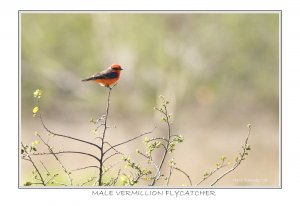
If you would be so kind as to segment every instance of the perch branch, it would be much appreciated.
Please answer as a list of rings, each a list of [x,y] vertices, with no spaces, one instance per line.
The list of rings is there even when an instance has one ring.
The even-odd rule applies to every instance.
[[[107,124],[109,111],[110,105],[110,99],[112,88],[117,85],[116,84],[112,87],[108,87],[109,90],[107,100],[107,104],[105,117],[103,125],[104,126],[103,131],[102,138],[100,138],[101,140],[101,148],[102,148],[100,152],[100,159],[99,164],[100,162],[99,168],[99,172],[98,185],[100,186],[102,185],[103,171],[103,162],[104,154],[105,154],[103,150],[104,143],[105,139],[106,132],[108,127]]]

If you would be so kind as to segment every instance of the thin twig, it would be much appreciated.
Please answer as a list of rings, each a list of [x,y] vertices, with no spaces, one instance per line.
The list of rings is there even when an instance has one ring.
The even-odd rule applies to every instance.
[[[99,182],[99,178],[100,177],[96,178],[95,182],[92,184],[92,186],[96,186]]]
[[[174,167],[172,165],[170,168],[169,176],[167,178],[167,186],[169,186],[169,182],[172,174],[173,172]]]
[[[116,152],[120,152],[121,154],[121,152],[117,150],[108,142],[104,142],[104,144],[107,144],[111,147],[108,149],[112,149]],[[105,153],[107,152],[106,150]]]
[[[46,183],[46,186],[49,182],[53,181],[56,176],[54,174]],[[65,186],[67,186],[66,183]]]
[[[222,168],[226,166],[224,165],[225,159],[223,159],[220,165],[221,166],[218,166],[209,173],[208,174],[206,173],[202,180],[195,185],[198,186],[206,180],[211,176]]]
[[[155,177],[150,185],[153,186],[154,186],[157,180],[159,179],[161,171],[163,165],[167,155],[170,142],[171,136],[171,129],[169,116],[168,112],[165,101],[163,104],[164,110],[165,111],[159,110],[159,111],[164,114],[165,118],[165,122],[167,123],[167,131],[168,129],[167,138],[167,144],[164,151],[162,159],[158,167],[158,169]]]
[[[149,155],[147,155],[143,153],[140,151],[137,153],[141,155],[144,157],[149,160],[151,159],[151,156]]]
[[[66,184],[62,183],[55,180],[52,181],[53,185],[54,183],[62,186],[69,186]]]
[[[40,180],[45,187],[46,185],[44,179],[41,174],[39,170],[34,162],[26,150],[26,149],[22,142],[21,141],[21,146],[22,146],[24,151],[26,154],[28,158],[28,162],[29,160],[37,172],[40,178]]]
[[[122,162],[123,162],[123,160],[119,160],[119,161],[112,165],[109,165],[108,170],[106,170],[102,173],[104,174],[109,171],[109,170],[117,165]]]
[[[48,173],[50,176],[50,173],[42,161],[40,159],[40,162],[45,170],[46,170],[48,176]]]
[[[101,147],[96,144],[94,144],[94,143],[83,140],[69,136],[60,134],[54,132],[49,129],[48,128],[45,124],[42,117],[42,115],[40,112],[39,117],[41,122],[45,130],[51,134],[55,136],[63,137],[66,138],[70,139],[84,143],[88,144],[97,148],[100,150],[101,150]]]
[[[176,167],[173,168],[178,171],[179,171],[185,175],[188,179],[190,184],[190,186],[192,186],[192,182],[190,177],[187,173],[180,169]]]
[[[103,164],[109,159],[114,156],[117,155],[125,155],[123,153],[117,152],[115,153],[114,153],[107,157],[103,160]]]
[[[41,153],[34,153],[30,155],[46,155],[61,154],[81,154],[92,157],[98,161],[99,163],[100,159],[93,155],[88,153],[76,151],[59,151],[61,152],[46,153],[45,152]]]
[[[251,125],[247,126],[249,127],[248,134],[245,141],[243,148],[243,152],[240,154],[240,158],[237,159],[236,162],[231,169],[230,169],[217,178],[211,185],[212,186],[213,186],[221,179],[228,174],[236,169],[241,163],[244,159],[245,156],[247,152],[248,140],[250,136],[251,130]]]
[[[98,168],[100,167],[96,166],[92,165],[94,166],[89,166],[75,169],[71,170],[72,172],[82,170],[91,168],[95,168],[100,169]]]
[[[154,137],[156,138],[149,139],[148,143],[149,142],[157,140],[163,140],[167,142],[168,140],[164,138],[158,137]],[[171,137],[174,136],[173,134]]]
[[[122,145],[132,141],[141,137],[148,134],[153,133],[153,132],[155,129],[155,127],[152,131],[143,133],[135,137],[123,142],[117,144],[112,146],[104,152],[104,154],[106,153],[112,149],[114,149],[114,148]]]
[[[147,162],[153,164],[155,168],[158,173],[157,172],[156,176],[150,178],[152,179],[156,178],[158,175],[158,177],[161,176],[160,173],[158,165],[154,162],[152,157],[151,153],[148,155],[145,154],[140,151],[137,153],[144,157],[149,161]]]
[[[114,180],[113,185],[115,186],[120,176],[121,170],[122,169],[119,169],[117,175],[116,179],[115,177]]]
[[[89,178],[86,182],[84,182],[79,186],[84,186],[84,185],[89,183],[93,181],[93,180],[97,178],[98,177],[93,177]]]
[[[49,144],[45,142],[43,138],[38,134],[37,135],[39,138],[44,144],[45,145],[46,145],[50,153],[53,154],[54,157],[59,164],[61,168],[62,168],[64,172],[67,176],[70,184],[72,186],[73,184],[73,180],[71,176],[70,177],[70,173],[63,164],[57,156],[53,151]],[[48,174],[50,174],[49,171]],[[44,164],[43,166],[45,167]]]

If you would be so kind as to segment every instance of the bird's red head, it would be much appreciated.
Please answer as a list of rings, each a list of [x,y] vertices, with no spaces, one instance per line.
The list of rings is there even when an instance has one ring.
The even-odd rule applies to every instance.
[[[116,70],[123,70],[121,66],[118,64],[112,64],[111,67],[111,69]]]

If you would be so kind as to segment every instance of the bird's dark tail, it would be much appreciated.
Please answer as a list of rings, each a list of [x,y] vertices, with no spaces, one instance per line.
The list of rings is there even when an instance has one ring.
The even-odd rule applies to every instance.
[[[82,80],[81,81],[85,82],[83,81],[88,81],[96,79],[94,77],[90,77]]]

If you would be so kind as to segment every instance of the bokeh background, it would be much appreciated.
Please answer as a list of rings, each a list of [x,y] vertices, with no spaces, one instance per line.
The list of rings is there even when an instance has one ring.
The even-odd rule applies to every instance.
[[[251,123],[253,127],[249,143],[252,148],[249,155],[238,169],[219,182],[218,186],[280,187],[279,72],[280,42],[279,13],[95,13],[20,13],[21,83],[21,141],[28,144],[36,139],[33,132],[37,131],[47,137],[38,119],[32,117],[32,110],[34,103],[32,92],[38,89],[44,90],[41,106],[46,124],[53,131],[96,142],[92,131],[95,126],[88,122],[91,117],[97,117],[105,112],[107,89],[92,83],[84,83],[80,80],[104,69],[113,63],[119,63],[125,68],[118,85],[112,91],[109,125],[117,125],[108,131],[108,138],[111,143],[117,143],[158,127],[150,137],[167,135],[158,113],[152,109],[159,104],[159,95],[164,95],[170,102],[170,109],[173,119],[173,131],[184,136],[185,140],[167,159],[174,157],[177,165],[189,174],[194,183],[198,182],[206,171],[212,170],[222,154],[233,162],[241,147],[247,134],[247,124]],[[93,152],[91,148],[60,138],[55,138],[50,141],[55,149],[74,149]],[[79,156],[63,155],[62,160],[69,169],[91,164],[93,160]],[[130,155],[134,160],[143,161],[135,155],[135,150],[144,148],[142,139],[118,148],[123,152]],[[28,163],[21,160],[21,183],[31,179],[32,166]],[[179,186],[188,183],[186,177],[179,173],[174,172],[170,185]],[[91,170],[74,173],[74,177],[82,181],[98,172]],[[53,158],[42,157],[52,171],[60,170]],[[225,170],[203,183],[203,187],[208,185]],[[119,161],[120,157],[116,157],[112,162]],[[156,154],[157,161],[161,153]],[[163,171],[169,171],[166,166]],[[124,168],[121,162],[119,167]]]

